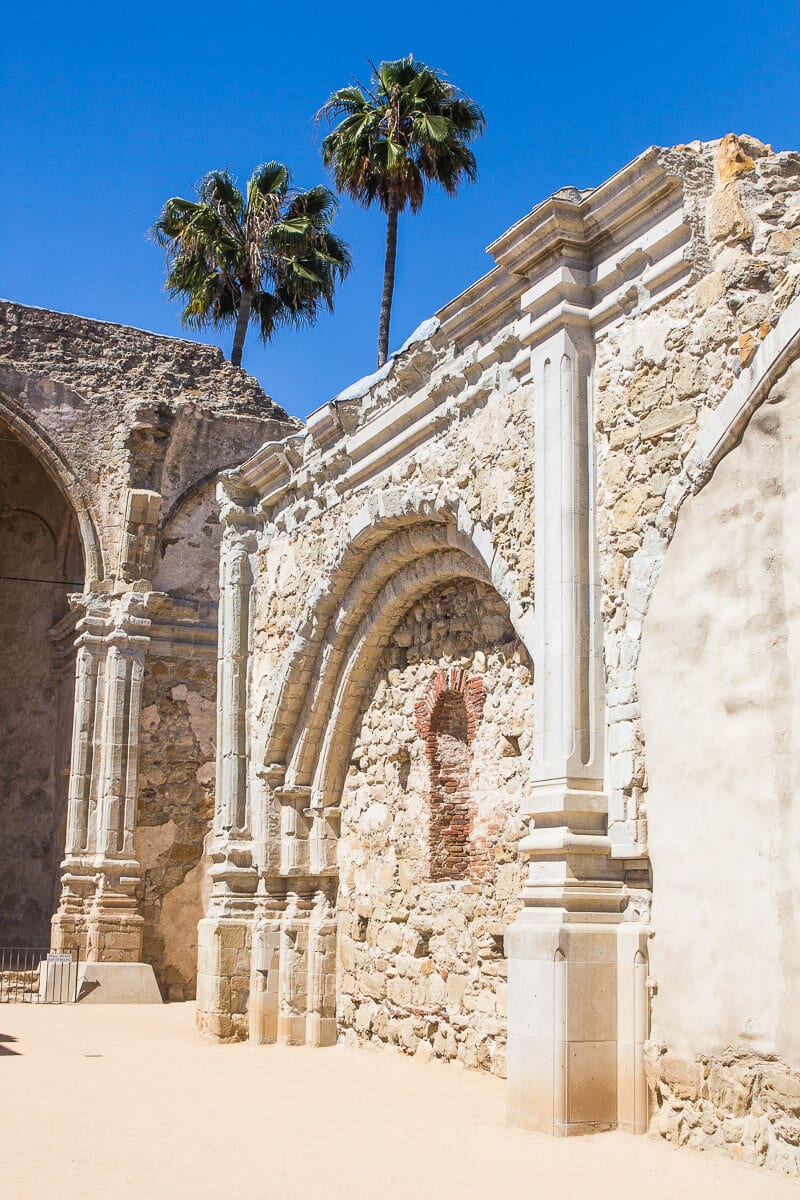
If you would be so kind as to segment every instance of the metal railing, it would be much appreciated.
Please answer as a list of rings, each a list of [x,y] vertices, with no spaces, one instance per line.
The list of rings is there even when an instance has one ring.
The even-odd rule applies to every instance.
[[[52,1004],[73,1003],[77,1000],[78,984],[79,953],[75,951],[52,951],[47,947],[0,947],[0,1003],[47,1003]]]

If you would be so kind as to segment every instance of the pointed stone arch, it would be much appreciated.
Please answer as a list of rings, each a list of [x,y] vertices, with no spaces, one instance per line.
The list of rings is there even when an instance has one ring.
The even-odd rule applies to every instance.
[[[37,422],[19,408],[9,396],[7,384],[0,383],[0,428],[5,426],[14,436],[39,462],[61,490],[72,509],[78,526],[84,563],[85,587],[90,591],[93,584],[103,579],[105,574],[104,556],[91,503],[84,487],[65,457]]]
[[[343,787],[348,758],[347,753],[369,684],[391,633],[412,604],[440,584],[462,578],[490,584],[486,569],[471,556],[457,551],[437,553],[404,568],[390,579],[352,637],[338,673],[335,689],[325,717],[319,727],[324,738],[311,789],[312,805],[322,808],[336,803]]]
[[[325,574],[311,592],[302,618],[287,650],[279,681],[268,710],[264,760],[267,765],[282,763],[290,767],[286,778],[307,786],[314,753],[311,731],[325,726],[323,714],[329,709],[332,681],[336,679],[346,647],[383,588],[408,565],[444,551],[455,551],[468,557],[479,574],[475,576],[492,585],[507,604],[511,623],[529,653],[533,650],[533,611],[521,605],[515,576],[495,546],[489,529],[470,518],[465,506],[397,487],[370,497],[349,522],[343,540],[335,547]]]
[[[70,759],[75,667],[75,615],[69,610],[68,595],[84,588],[89,556],[63,463],[37,431],[0,403],[0,623],[3,653],[0,686],[0,724],[4,730],[0,759],[0,942],[7,945],[43,946],[49,942],[51,918],[56,910],[60,877],[59,866],[65,850],[67,821],[67,777]]]

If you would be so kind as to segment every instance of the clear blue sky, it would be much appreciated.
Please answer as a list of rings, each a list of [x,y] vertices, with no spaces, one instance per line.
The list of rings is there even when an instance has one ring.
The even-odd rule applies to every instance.
[[[480,180],[453,200],[431,193],[421,216],[402,216],[391,344],[397,347],[417,324],[490,268],[485,245],[558,186],[594,186],[645,148],[748,131],[781,149],[800,148],[800,6],[796,3],[648,3],[490,4],[466,0],[456,5],[215,3],[63,4],[10,4],[0,34],[0,229],[0,296],[183,337],[177,309],[163,294],[163,255],[144,236],[167,196],[189,193],[204,171],[229,165],[243,180],[258,162],[274,157],[290,163],[297,185],[308,186],[324,178],[312,116],[331,90],[368,71],[365,61],[413,55],[443,70],[485,108],[489,128],[477,147]],[[340,291],[335,311],[309,332],[283,332],[265,349],[250,332],[243,363],[290,412],[303,416],[373,368],[384,240],[383,217],[344,203],[337,226],[354,250],[355,270]],[[202,339],[230,349],[230,333],[210,333]]]

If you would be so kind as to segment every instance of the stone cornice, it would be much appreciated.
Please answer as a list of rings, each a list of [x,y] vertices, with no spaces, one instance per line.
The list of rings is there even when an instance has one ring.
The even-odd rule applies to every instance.
[[[680,179],[667,173],[660,161],[658,148],[652,146],[596,188],[583,193],[574,188],[561,189],[544,201],[488,246],[488,252],[507,273],[529,277],[536,272],[543,260],[557,258],[587,267],[601,242],[617,240],[624,229],[644,208],[650,212],[665,195],[680,189]]]
[[[457,414],[466,412],[497,386],[500,360],[518,381],[526,375],[529,351],[560,327],[582,325],[597,336],[607,324],[634,309],[660,301],[688,280],[691,269],[686,250],[691,234],[684,216],[682,179],[665,164],[665,153],[652,146],[596,189],[585,191],[566,187],[545,200],[488,247],[498,265],[438,312],[428,331],[386,369],[363,382],[364,390],[352,400],[347,393],[312,412],[305,429],[264,445],[238,469],[221,475],[220,500],[223,524],[256,525],[290,493],[312,492],[317,484],[330,485],[327,502],[364,483],[433,436]],[[454,395],[450,385],[454,372],[473,380]]]
[[[147,611],[151,622],[150,633],[151,643],[150,652],[160,655],[195,653],[216,657],[218,639],[217,618],[218,606],[211,602],[200,603],[196,600],[178,599],[166,593],[152,591],[147,598]]]
[[[515,315],[519,298],[525,289],[525,281],[507,272],[498,266],[482,277],[466,290],[443,307],[437,314],[441,323],[440,327],[443,337],[465,344],[479,336],[480,329],[490,323],[497,323],[504,309]]]
[[[658,148],[651,147],[597,188],[583,193],[575,188],[564,188],[549,197],[487,247],[494,258],[498,266],[439,311],[442,334],[464,344],[480,336],[481,329],[498,321],[503,310],[519,303],[525,313],[530,281],[560,273],[564,276],[562,289],[553,280],[548,295],[542,295],[542,308],[565,303],[590,310],[601,304],[614,279],[590,278],[605,250],[613,254],[615,244],[621,247],[638,222],[655,223],[659,210],[669,208],[671,201],[679,205],[682,190],[679,178],[668,173],[660,161]],[[540,329],[528,330],[526,340],[546,335],[553,322],[547,320]],[[625,311],[625,295],[612,307],[615,313]],[[629,262],[619,281],[633,273]],[[645,270],[651,263],[643,256],[639,265]],[[567,310],[563,315],[568,320],[572,314]],[[593,313],[587,318],[595,323]]]

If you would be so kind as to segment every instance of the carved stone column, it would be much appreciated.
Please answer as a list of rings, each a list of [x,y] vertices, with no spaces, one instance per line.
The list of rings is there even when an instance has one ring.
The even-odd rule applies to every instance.
[[[258,880],[255,862],[250,795],[248,740],[249,679],[251,639],[251,593],[254,576],[251,557],[255,552],[259,518],[221,483],[219,490],[223,531],[220,566],[216,803],[211,858],[212,893],[207,914],[199,924],[197,1015],[199,1027],[223,1039],[247,1037],[247,1008],[251,971],[251,946]]]
[[[569,318],[533,350],[536,456],[536,603],[537,631],[534,753],[531,782],[523,811],[531,818],[530,833],[520,845],[529,870],[522,896],[524,907],[506,936],[509,964],[509,1116],[514,1123],[561,1135],[611,1128],[618,1124],[618,931],[625,900],[621,864],[611,861],[603,778],[605,712],[593,510],[594,482],[591,409],[592,334],[574,299],[583,272],[573,267],[570,276],[573,303]]]
[[[286,1044],[305,1045],[308,1007],[310,918],[312,900],[306,889],[288,892],[286,908],[281,921],[280,940],[277,1040]]]
[[[92,860],[95,848],[96,828],[96,759],[97,741],[95,731],[98,706],[103,690],[104,655],[102,637],[92,631],[89,615],[83,620],[77,643],[75,686],[65,856],[61,869],[61,895],[58,909],[52,921],[51,939],[54,949],[78,949],[85,957],[87,940],[86,917],[96,886],[96,873]]]
[[[281,924],[286,901],[273,894],[266,898],[262,916],[254,923],[251,969],[249,1008],[249,1039],[257,1044],[270,1044],[277,1041],[280,985]]]
[[[306,1042],[310,1046],[318,1047],[334,1045],[337,1039],[336,1010],[337,930],[336,915],[324,891],[319,891],[315,896],[309,923],[308,944],[308,964]]]
[[[79,948],[86,959],[105,962],[140,962],[143,920],[138,910],[137,895],[141,874],[133,846],[138,792],[139,729],[142,685],[150,622],[146,614],[146,596],[129,592],[121,597],[81,598],[76,602],[86,610],[78,626],[72,757],[69,793],[66,853],[62,869],[62,897],[51,928],[54,946]]]

